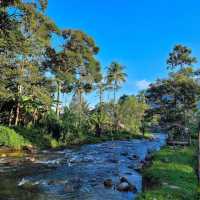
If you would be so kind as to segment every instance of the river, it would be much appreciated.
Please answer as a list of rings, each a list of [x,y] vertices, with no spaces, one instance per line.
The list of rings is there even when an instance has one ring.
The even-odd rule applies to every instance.
[[[0,200],[133,200],[142,188],[142,175],[136,170],[141,163],[150,152],[159,150],[165,143],[166,138],[164,134],[156,134],[154,140],[135,140],[137,139],[126,141],[110,141],[98,144],[84,145],[80,147],[58,151],[43,151],[31,158],[0,158]],[[106,188],[103,183],[107,179],[112,179],[113,184],[116,185],[119,181],[120,177],[126,177],[130,183],[136,186],[138,192],[120,192],[116,190],[114,185],[112,188]]]

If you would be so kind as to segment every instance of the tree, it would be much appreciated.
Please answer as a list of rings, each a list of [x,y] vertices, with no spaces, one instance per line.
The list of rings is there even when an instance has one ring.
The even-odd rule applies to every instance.
[[[199,99],[200,91],[200,87],[198,83],[195,79],[185,75],[181,73],[177,73],[167,79],[159,80],[155,83],[150,85],[150,88],[146,91],[146,95],[147,101],[150,107],[148,111],[150,115],[155,115],[155,114],[160,116],[160,126],[170,131],[175,128],[176,134],[184,134],[184,129],[188,126],[188,121],[189,113],[197,108],[197,103]]]
[[[142,125],[142,121],[144,117],[145,112],[148,107],[144,100],[140,100],[142,99],[135,96],[129,96],[125,95],[121,97],[120,98],[118,103],[119,105],[119,113],[118,111],[119,116],[118,116],[120,123],[121,123],[125,126],[124,128],[132,134],[138,134],[140,133],[140,129]]]
[[[126,73],[122,70],[124,70],[124,67],[120,64],[116,62],[112,62],[110,66],[108,67],[107,76],[107,83],[113,91],[113,111],[114,125],[116,129],[117,124],[117,120],[116,105],[116,93],[117,91],[120,87],[122,83],[126,81]]]
[[[57,31],[55,24],[44,15],[44,11],[47,2],[44,0],[32,2],[28,1],[16,1],[2,1],[0,11],[0,26],[4,28],[0,32],[0,41],[2,41],[1,46],[0,44],[2,62],[1,65],[1,80],[2,78],[1,94],[8,94],[12,90],[12,94],[8,99],[8,96],[2,95],[2,102],[12,102],[12,106],[9,106],[10,112],[9,122],[12,123],[12,116],[15,115],[14,124],[18,126],[20,115],[20,111],[26,111],[24,103],[24,99],[31,99],[32,103],[34,104],[39,101],[44,105],[48,105],[47,100],[49,103],[50,95],[46,86],[48,81],[45,76],[45,71],[42,64],[44,57],[45,49],[50,43],[52,33]]]
[[[173,51],[169,54],[169,58],[167,60],[168,69],[174,69],[178,67],[180,67],[181,70],[182,68],[183,70],[184,66],[189,66],[197,62],[196,58],[192,56],[191,57],[192,50],[189,48],[185,46],[181,45],[176,45],[173,49]]]
[[[99,82],[101,79],[100,63],[96,60],[95,55],[98,53],[99,49],[92,38],[86,34],[80,31],[76,30],[66,29],[68,30],[64,30],[62,34],[65,40],[64,46],[65,52],[75,55],[75,56],[78,61],[74,67],[73,66],[74,78],[72,85],[72,86],[75,96],[76,94],[79,98],[80,115],[82,111],[83,98],[83,94],[91,92],[93,88],[93,84]]]

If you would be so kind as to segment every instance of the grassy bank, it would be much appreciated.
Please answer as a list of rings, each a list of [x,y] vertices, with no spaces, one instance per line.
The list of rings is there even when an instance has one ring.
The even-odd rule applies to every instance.
[[[138,200],[196,200],[200,199],[199,192],[197,177],[196,173],[197,161],[197,149],[195,145],[188,147],[177,147],[175,150],[171,147],[167,147],[163,148],[160,152],[156,152],[153,156],[152,160],[152,164],[149,168],[144,169],[143,174],[144,179],[143,184],[144,192],[139,195]]]
[[[54,148],[58,148],[63,147],[75,145],[90,144],[103,142],[111,140],[119,140],[136,139],[140,139],[145,138],[147,139],[152,137],[152,134],[148,133],[145,133],[145,135],[137,134],[133,134],[129,132],[125,131],[108,132],[105,134],[103,134],[99,137],[92,133],[80,133],[72,137],[69,137],[69,139],[64,141],[60,140],[61,139],[57,140],[50,135],[52,134],[46,133],[47,132],[42,129],[36,128],[23,128],[21,127],[9,128],[5,126],[0,126],[0,136],[1,134],[0,142],[0,146],[5,146],[10,148],[19,150],[23,148],[24,146],[31,145],[40,149]]]

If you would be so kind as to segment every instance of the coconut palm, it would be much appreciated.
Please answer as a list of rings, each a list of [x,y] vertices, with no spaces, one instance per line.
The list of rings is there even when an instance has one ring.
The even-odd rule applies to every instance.
[[[117,90],[122,86],[120,85],[126,81],[126,77],[127,75],[124,71],[124,66],[116,62],[112,62],[108,68],[107,75],[107,83],[112,90],[113,90],[113,114],[115,127],[117,126],[117,122],[116,109],[116,94]]]

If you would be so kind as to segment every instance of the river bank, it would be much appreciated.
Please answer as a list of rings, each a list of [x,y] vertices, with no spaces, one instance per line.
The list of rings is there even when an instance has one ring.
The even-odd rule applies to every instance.
[[[158,150],[165,144],[165,135],[161,134],[156,135],[154,140],[140,139],[117,141],[110,141],[102,143],[87,145],[83,145],[79,147],[54,151],[47,150],[38,152],[33,158],[26,159],[22,158],[14,158],[10,160],[7,158],[0,158],[0,165],[1,169],[0,176],[0,197],[4,199],[27,200],[27,199],[40,200],[63,200],[82,199],[87,200],[92,199],[103,200],[101,199],[118,200],[133,200],[142,189],[142,178],[139,171],[146,157],[150,152]],[[117,190],[117,187],[127,185],[126,179],[132,187],[131,191],[122,192]],[[107,179],[112,180],[112,186],[108,188],[104,184]]]
[[[197,147],[194,143],[192,146],[186,147],[174,147],[166,146],[160,151],[153,154],[151,166],[146,168],[142,171],[143,179],[143,193],[141,193],[137,199],[140,200],[151,200],[155,199],[164,200],[195,200],[200,199],[199,192],[197,176],[196,170],[197,168]]]
[[[127,131],[114,131],[105,133],[97,137],[94,133],[87,133],[81,134],[75,138],[72,139],[64,143],[62,140],[57,140],[47,133],[43,133],[41,129],[31,128],[22,128],[16,127],[15,129],[4,126],[0,126],[0,133],[2,137],[0,139],[0,157],[12,157],[21,156],[25,154],[32,154],[36,152],[34,151],[41,150],[52,150],[50,149],[58,150],[68,148],[72,148],[80,146],[87,144],[95,144],[104,142],[109,141],[125,140],[140,139],[146,139],[153,140],[154,136],[151,133],[147,132],[144,134],[137,134],[131,133]]]

